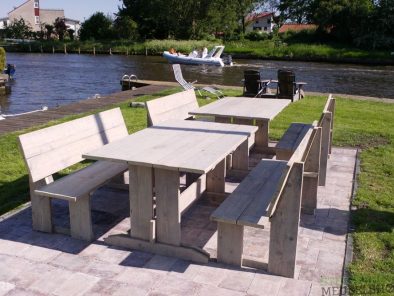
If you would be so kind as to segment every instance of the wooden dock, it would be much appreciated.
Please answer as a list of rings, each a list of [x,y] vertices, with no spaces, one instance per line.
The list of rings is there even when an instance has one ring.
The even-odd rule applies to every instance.
[[[139,96],[152,94],[174,86],[170,85],[153,84],[130,90],[124,91],[105,96],[95,99],[88,99],[51,109],[45,111],[22,115],[15,117],[9,117],[4,120],[0,120],[0,135],[28,128],[42,124],[45,124],[52,120],[60,119],[67,116],[83,113],[106,107],[126,101],[132,101],[139,97]]]

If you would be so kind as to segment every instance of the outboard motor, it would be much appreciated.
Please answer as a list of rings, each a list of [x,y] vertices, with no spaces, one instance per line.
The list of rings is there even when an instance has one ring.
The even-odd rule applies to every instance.
[[[222,60],[225,65],[229,65],[231,66],[233,65],[232,60],[232,56],[230,55],[223,55]]]

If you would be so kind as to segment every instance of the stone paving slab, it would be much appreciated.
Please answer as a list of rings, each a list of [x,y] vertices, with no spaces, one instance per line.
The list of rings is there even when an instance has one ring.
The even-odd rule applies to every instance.
[[[104,243],[103,238],[114,233],[124,232],[129,229],[128,208],[129,204],[127,192],[106,188],[97,191],[94,196],[92,206],[92,213],[97,240],[92,243],[83,242],[64,235],[39,233],[31,230],[31,212],[29,207],[3,220],[0,219],[0,295],[153,295],[221,295],[225,296],[258,295],[280,296],[285,295],[324,295],[322,288],[327,289],[340,288],[346,244],[350,204],[356,155],[356,150],[335,148],[329,161],[326,187],[318,187],[318,206],[315,215],[301,215],[297,255],[296,278],[292,279],[272,275],[260,270],[245,268],[235,268],[213,262],[204,265],[194,264],[183,260],[137,251],[132,251],[111,247]],[[216,250],[216,224],[208,220],[216,205],[208,200],[201,200],[182,217],[182,236],[184,241],[191,242],[200,246],[215,256]],[[245,236],[245,257],[261,261],[268,261],[269,229],[262,230],[246,227]],[[61,201],[53,201],[55,225],[69,226],[67,204]],[[234,188],[237,182],[229,182],[225,188]]]

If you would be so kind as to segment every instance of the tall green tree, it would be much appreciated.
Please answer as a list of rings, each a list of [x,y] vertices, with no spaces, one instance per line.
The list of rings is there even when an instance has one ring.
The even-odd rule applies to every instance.
[[[29,39],[32,33],[32,29],[30,25],[22,18],[21,18],[11,22],[11,24],[5,28],[5,34],[7,38],[24,39]]]
[[[56,33],[58,36],[59,40],[64,40],[64,36],[67,30],[67,27],[65,23],[65,19],[63,18],[61,18],[57,17],[54,23],[54,29]]]
[[[318,24],[321,30],[326,30],[330,31],[330,34],[342,41],[347,41],[352,40],[358,36],[365,26],[369,26],[368,22],[369,18],[373,11],[374,7],[374,2],[370,0],[316,0],[311,4],[312,16],[312,20],[317,24]]]
[[[45,24],[46,38],[47,40],[51,40],[52,36],[52,35],[54,32],[54,26],[49,24]]]
[[[114,33],[112,25],[112,20],[101,12],[96,12],[92,16],[82,23],[80,31],[80,39],[83,40],[93,39],[96,40],[101,40],[110,39],[114,37]]]
[[[119,16],[115,19],[114,24],[114,28],[115,32],[119,38],[124,39],[137,39],[138,33],[137,31],[138,27],[136,22],[129,16]]]
[[[280,14],[281,18],[285,20],[289,20],[300,24],[307,21],[310,16],[311,5],[313,1],[314,0],[280,0],[277,7],[280,12]]]
[[[234,3],[236,14],[237,21],[241,21],[241,29],[242,33],[245,33],[246,25],[246,19],[247,15],[251,13],[260,3],[261,5],[261,1],[247,0],[235,0]]]

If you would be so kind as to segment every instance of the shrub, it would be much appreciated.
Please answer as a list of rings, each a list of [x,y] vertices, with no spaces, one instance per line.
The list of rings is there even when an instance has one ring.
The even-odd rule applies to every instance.
[[[5,60],[6,56],[5,51],[1,46],[0,49],[0,74],[5,67]]]
[[[262,41],[268,39],[268,34],[266,33],[254,31],[248,33],[243,37],[246,39],[253,41]]]

